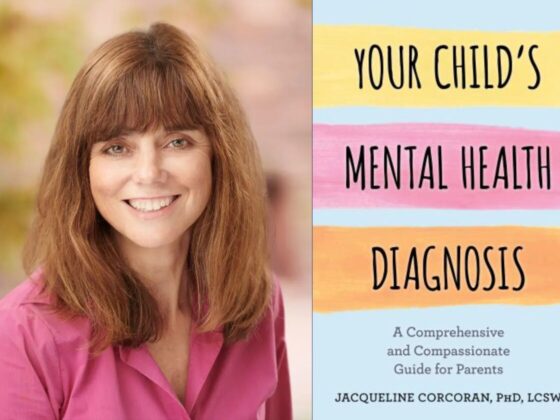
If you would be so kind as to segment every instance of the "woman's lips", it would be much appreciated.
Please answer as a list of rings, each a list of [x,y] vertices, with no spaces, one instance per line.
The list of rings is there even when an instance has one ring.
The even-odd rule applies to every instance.
[[[134,213],[144,219],[148,219],[161,216],[167,213],[174,205],[174,204],[181,195],[173,195],[169,196],[162,196],[146,198],[138,198],[123,200]]]

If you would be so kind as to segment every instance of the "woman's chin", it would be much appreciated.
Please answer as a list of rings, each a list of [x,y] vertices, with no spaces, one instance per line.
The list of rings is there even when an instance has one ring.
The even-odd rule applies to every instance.
[[[150,249],[159,249],[168,247],[179,243],[180,235],[178,237],[177,232],[173,232],[173,234],[166,235],[158,234],[149,234],[149,231],[141,234],[127,235],[120,234],[124,241],[127,245],[139,248]]]

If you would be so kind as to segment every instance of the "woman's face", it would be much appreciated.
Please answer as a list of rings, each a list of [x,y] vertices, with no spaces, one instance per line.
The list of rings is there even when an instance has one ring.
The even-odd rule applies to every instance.
[[[96,207],[105,220],[121,235],[140,247],[155,248],[173,244],[183,238],[204,210],[210,198],[212,181],[211,160],[211,148],[209,140],[202,130],[168,131],[161,128],[154,131],[141,132],[126,132],[115,138],[93,144],[89,169],[91,190]]]

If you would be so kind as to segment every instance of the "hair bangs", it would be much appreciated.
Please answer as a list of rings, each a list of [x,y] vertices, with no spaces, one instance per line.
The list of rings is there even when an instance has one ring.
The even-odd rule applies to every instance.
[[[137,65],[117,79],[105,78],[107,85],[100,88],[101,94],[89,104],[88,120],[94,123],[87,134],[90,143],[107,140],[127,131],[143,132],[161,127],[167,130],[190,129],[208,129],[213,118],[213,110],[202,90],[197,89],[196,82],[190,79],[188,74],[183,73],[171,63],[165,63],[144,57]]]

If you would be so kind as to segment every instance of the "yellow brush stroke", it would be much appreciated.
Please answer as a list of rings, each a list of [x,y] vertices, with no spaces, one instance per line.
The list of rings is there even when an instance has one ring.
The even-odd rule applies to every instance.
[[[560,258],[560,229],[549,228],[504,227],[472,228],[455,227],[449,228],[369,228],[315,227],[313,231],[313,292],[314,310],[320,312],[385,308],[420,307],[469,304],[483,304],[496,303],[529,305],[560,303],[560,285],[558,265]],[[519,255],[526,277],[525,287],[519,292],[499,290],[485,291],[452,290],[433,292],[425,290],[390,290],[388,285],[377,291],[372,291],[372,246],[380,246],[388,250],[392,246],[399,246],[398,271],[405,272],[410,248],[417,246],[420,263],[422,255],[421,251],[429,245],[435,245],[439,251],[434,252],[429,263],[433,272],[427,274],[441,274],[441,264],[435,255],[441,255],[441,249],[445,246],[454,251],[458,245],[475,245],[481,252],[488,244],[495,247],[506,246],[513,250],[518,244],[524,248]],[[518,280],[517,272],[510,254],[508,254],[506,271],[512,275],[511,282],[517,284]],[[499,259],[494,259],[496,269],[500,270]]]
[[[313,54],[313,101],[315,107],[338,106],[384,106],[407,107],[508,106],[560,106],[560,83],[558,77],[560,73],[560,32],[549,32],[531,33],[456,31],[370,26],[336,26],[314,25]],[[477,65],[478,83],[483,81],[482,44],[490,47],[489,64],[490,81],[496,81],[496,64],[495,49],[497,45],[504,45],[511,49],[513,57],[513,72],[508,86],[503,89],[452,89],[442,90],[436,86],[434,75],[434,51],[439,44],[456,45],[466,45],[468,54],[470,45],[480,45]],[[367,61],[369,47],[374,43],[382,47],[392,45],[396,51],[399,45],[416,45],[419,55],[417,67],[422,85],[421,89],[393,89],[386,80],[381,90],[370,89],[368,72],[364,73],[364,89],[358,89],[358,74],[354,48],[364,48]],[[527,49],[532,43],[540,46],[534,53],[541,76],[540,86],[533,91],[526,88],[536,80],[533,69],[527,57]],[[451,49],[442,56],[442,80],[452,80],[452,69],[449,58],[451,54]],[[515,59],[520,45],[526,45],[521,60]],[[471,59],[467,53],[466,64],[470,65]]]

